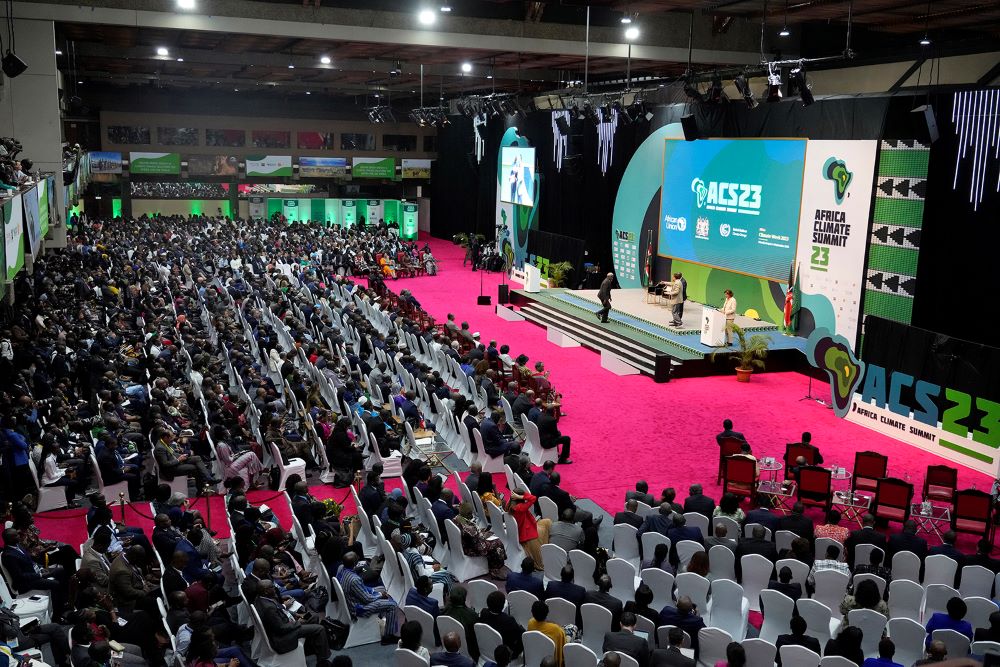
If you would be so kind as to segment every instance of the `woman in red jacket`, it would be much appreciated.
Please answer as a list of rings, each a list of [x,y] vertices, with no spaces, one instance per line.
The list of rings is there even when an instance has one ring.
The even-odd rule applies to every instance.
[[[551,523],[551,519],[536,519],[530,510],[538,499],[527,491],[517,492],[511,489],[510,494],[511,501],[510,510],[518,526],[519,540],[527,555],[533,559],[540,570],[544,567],[542,557],[541,546],[547,543]]]

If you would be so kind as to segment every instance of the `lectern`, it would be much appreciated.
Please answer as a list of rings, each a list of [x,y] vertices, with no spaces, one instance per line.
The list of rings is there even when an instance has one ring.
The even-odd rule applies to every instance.
[[[526,275],[524,288],[526,293],[536,293],[540,291],[540,286],[541,274],[539,268],[527,263],[525,265],[525,273]]]
[[[722,312],[709,306],[703,306],[702,313],[700,342],[704,345],[715,347],[725,346],[725,339],[726,317]]]

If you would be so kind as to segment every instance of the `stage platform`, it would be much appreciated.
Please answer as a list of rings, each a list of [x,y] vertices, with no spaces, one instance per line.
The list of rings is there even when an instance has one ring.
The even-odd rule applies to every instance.
[[[601,324],[593,313],[600,308],[596,290],[568,290],[556,288],[533,293],[512,289],[512,302],[526,319],[541,326],[557,329],[590,349],[611,352],[636,369],[662,383],[674,378],[726,374],[732,373],[732,363],[722,361],[714,362],[709,357],[717,349],[700,344],[701,303],[686,302],[682,327],[670,326],[671,313],[669,307],[646,302],[646,291],[642,289],[619,289],[612,292],[612,310],[607,324]],[[804,362],[805,338],[783,335],[777,325],[739,315],[735,322],[750,334],[759,333],[770,337],[770,351],[767,362],[769,370],[784,370],[801,367]]]

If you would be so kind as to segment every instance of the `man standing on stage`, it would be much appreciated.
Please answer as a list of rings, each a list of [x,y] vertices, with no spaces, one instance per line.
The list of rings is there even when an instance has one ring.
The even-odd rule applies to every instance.
[[[722,311],[726,318],[726,345],[732,345],[732,339],[733,329],[737,307],[737,303],[732,290],[728,289],[724,291],[725,298]]]
[[[609,272],[598,290],[598,297],[603,307],[595,313],[602,323],[608,323],[608,315],[611,309],[611,291],[615,276],[614,273]]]
[[[683,309],[683,286],[681,280],[681,275],[678,271],[673,274],[673,281],[665,288],[664,292],[668,298],[668,304],[671,306],[672,316],[671,326],[678,327],[682,327]]]

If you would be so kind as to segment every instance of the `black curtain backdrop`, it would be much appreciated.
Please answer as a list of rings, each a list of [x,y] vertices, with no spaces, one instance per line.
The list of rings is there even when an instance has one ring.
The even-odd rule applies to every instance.
[[[584,256],[585,242],[581,239],[568,236],[535,230],[530,230],[528,236],[527,250],[531,254],[546,258],[552,263],[556,263],[568,260],[574,267],[577,276],[585,261]]]

